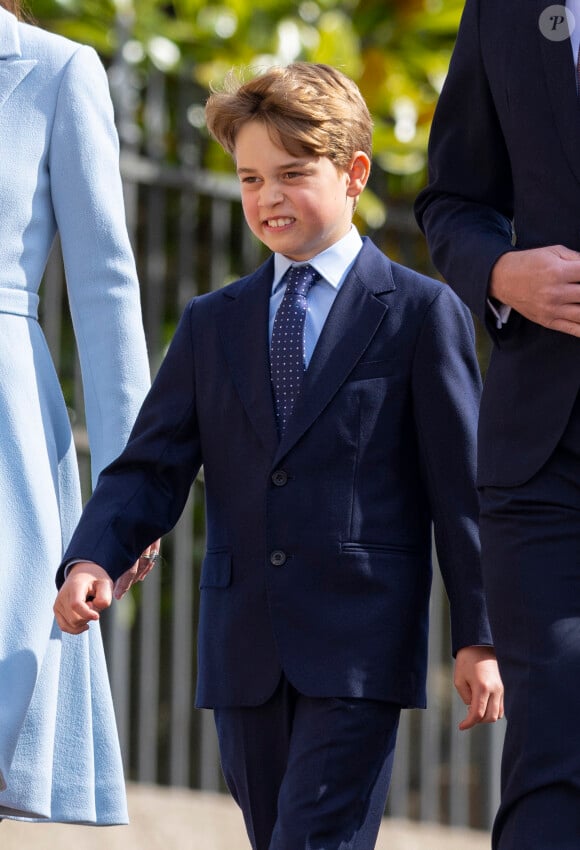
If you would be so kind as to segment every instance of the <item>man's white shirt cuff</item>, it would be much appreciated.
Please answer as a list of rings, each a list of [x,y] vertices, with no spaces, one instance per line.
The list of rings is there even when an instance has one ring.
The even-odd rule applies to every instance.
[[[501,304],[494,305],[488,297],[487,302],[488,306],[496,320],[496,328],[501,330],[508,320],[511,312],[511,307],[507,305]]]

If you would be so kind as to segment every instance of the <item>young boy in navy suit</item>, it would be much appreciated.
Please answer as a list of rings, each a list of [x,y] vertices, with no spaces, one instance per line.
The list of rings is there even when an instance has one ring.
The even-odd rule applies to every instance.
[[[224,776],[243,812],[253,850],[369,850],[374,847],[387,796],[400,707],[424,706],[432,525],[450,604],[456,687],[469,709],[461,728],[495,720],[502,715],[502,689],[493,652],[480,577],[474,463],[475,428],[480,388],[470,313],[447,287],[392,262],[352,226],[353,211],[370,173],[372,122],[356,84],[328,66],[297,62],[211,95],[206,108],[208,129],[235,159],[247,225],[274,253],[257,271],[218,291],[191,300],[123,454],[102,475],[57,574],[56,618],[64,630],[79,634],[111,602],[112,584],[149,544],[174,527],[202,463],[205,474],[207,545],[201,576],[197,705],[214,709]]]

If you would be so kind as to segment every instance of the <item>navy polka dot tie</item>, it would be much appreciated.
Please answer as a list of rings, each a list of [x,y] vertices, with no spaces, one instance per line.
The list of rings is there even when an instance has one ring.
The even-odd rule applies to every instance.
[[[272,383],[279,434],[282,435],[301,387],[304,371],[304,325],[307,308],[307,295],[311,286],[321,276],[310,265],[290,266],[285,276],[287,282],[284,296],[275,316],[272,333],[270,359]]]

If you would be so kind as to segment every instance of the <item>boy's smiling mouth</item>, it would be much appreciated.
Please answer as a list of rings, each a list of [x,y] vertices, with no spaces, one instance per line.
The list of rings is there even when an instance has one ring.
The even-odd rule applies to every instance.
[[[291,224],[295,221],[293,218],[277,218],[267,219],[266,222],[267,226],[274,229],[278,228],[282,228]]]

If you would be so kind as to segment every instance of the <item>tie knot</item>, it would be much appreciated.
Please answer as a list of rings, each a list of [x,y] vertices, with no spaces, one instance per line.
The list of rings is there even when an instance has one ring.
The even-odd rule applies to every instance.
[[[287,289],[300,295],[306,296],[310,288],[320,276],[318,272],[310,265],[308,264],[298,266],[294,265],[289,268],[286,274],[286,283]]]

